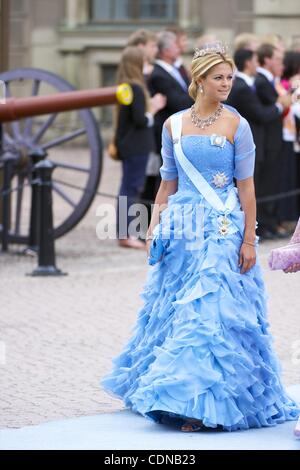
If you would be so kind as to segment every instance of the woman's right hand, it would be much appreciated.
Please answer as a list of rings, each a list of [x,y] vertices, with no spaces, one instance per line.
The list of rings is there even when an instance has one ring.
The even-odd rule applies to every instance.
[[[150,255],[150,249],[151,241],[153,240],[149,239],[147,240],[146,241],[146,245],[147,257],[151,256]]]
[[[160,93],[156,93],[151,99],[150,102],[150,112],[153,114],[155,114],[166,106],[166,97]]]

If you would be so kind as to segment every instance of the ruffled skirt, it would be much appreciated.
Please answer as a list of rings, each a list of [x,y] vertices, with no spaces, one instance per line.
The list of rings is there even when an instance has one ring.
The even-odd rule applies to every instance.
[[[218,215],[199,194],[188,192],[178,192],[170,197],[168,207],[162,214],[161,224],[170,223],[170,240],[164,259],[149,270],[147,280],[141,295],[144,302],[139,314],[133,334],[120,356],[114,359],[114,370],[101,382],[107,392],[122,399],[127,407],[147,417],[159,422],[164,414],[173,417],[188,417],[201,420],[205,426],[213,428],[220,426],[225,430],[234,430],[273,425],[298,418],[299,408],[286,394],[279,377],[279,365],[273,349],[266,316],[265,291],[260,267],[258,263],[247,273],[242,275],[238,264],[239,254],[244,228],[244,215],[238,206],[228,217],[230,223],[226,235],[219,232]],[[191,225],[196,217],[196,207],[200,204],[204,209],[204,238],[197,249],[186,250],[186,237],[177,236],[180,224],[176,223],[179,207],[185,208],[188,203],[191,208]]]

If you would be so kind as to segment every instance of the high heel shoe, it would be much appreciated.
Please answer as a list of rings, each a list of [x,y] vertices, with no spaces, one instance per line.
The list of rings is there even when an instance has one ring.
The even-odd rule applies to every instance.
[[[202,430],[206,428],[205,427],[202,422],[203,421],[197,420],[187,420],[181,427],[181,431],[184,432],[197,432]]]

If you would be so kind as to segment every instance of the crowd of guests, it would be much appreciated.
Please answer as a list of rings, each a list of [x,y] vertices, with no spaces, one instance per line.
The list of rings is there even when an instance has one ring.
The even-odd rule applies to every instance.
[[[280,199],[266,198],[277,194],[292,191],[300,187],[300,44],[295,44],[292,50],[286,51],[281,36],[273,35],[259,40],[255,35],[245,33],[236,37],[234,43],[234,58],[237,69],[234,78],[232,90],[226,104],[233,106],[248,120],[252,130],[256,147],[255,187],[258,200],[258,227],[257,232],[261,239],[271,239],[288,237],[294,228],[300,212],[300,198],[296,196]],[[147,205],[149,213],[160,183],[159,169],[161,165],[161,136],[163,123],[172,114],[190,107],[193,102],[187,91],[191,80],[189,70],[185,67],[182,57],[188,47],[188,37],[184,30],[177,28],[170,28],[157,34],[144,30],[138,30],[129,37],[128,43],[122,54],[118,70],[117,83],[129,82],[133,87],[133,101],[130,106],[118,105],[115,122],[115,141],[119,157],[122,161],[122,180],[119,195],[127,197],[127,205],[122,208],[119,197],[117,223],[117,232],[120,246],[145,249],[143,240],[130,233],[130,223],[133,216],[129,216],[128,208],[135,202],[142,201]],[[195,43],[195,48],[216,41],[214,37],[205,35],[199,38]]]
[[[300,90],[300,51],[285,51],[284,46],[279,37],[275,36],[272,41],[266,42],[259,45],[250,41],[240,44],[233,54],[237,70],[228,103],[236,108],[248,121],[252,130],[256,147],[255,186],[258,200],[280,193],[286,193],[300,187],[299,175],[300,175],[299,133],[300,103],[297,95]],[[271,200],[258,204],[258,226],[257,233],[264,239],[282,238],[289,236],[292,225],[297,219],[299,215],[299,198],[294,196],[286,198]]]

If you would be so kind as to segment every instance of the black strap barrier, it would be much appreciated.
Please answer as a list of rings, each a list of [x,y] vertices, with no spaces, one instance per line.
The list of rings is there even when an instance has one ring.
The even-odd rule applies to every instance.
[[[32,152],[31,155],[33,162],[38,162],[34,167],[31,182],[11,189],[11,177],[16,156],[8,151],[2,158],[4,172],[3,183],[0,194],[2,198],[2,251],[7,253],[8,249],[10,217],[10,193],[23,187],[31,185],[32,189],[29,246],[27,250],[34,251],[38,250],[38,268],[33,271],[30,275],[37,276],[56,276],[65,274],[56,268],[55,261],[54,236],[52,202],[52,181],[68,187],[99,196],[117,199],[119,195],[114,195],[97,191],[90,191],[74,184],[65,182],[58,179],[52,179],[52,175],[55,165],[49,160],[45,160],[46,152]],[[256,199],[258,204],[271,201],[294,197],[300,194],[300,187],[299,189],[264,197]],[[153,200],[143,199],[139,199],[140,203],[153,204]]]
[[[270,202],[274,200],[278,200],[293,197],[300,195],[300,188],[295,189],[297,190],[293,190],[286,192],[278,193],[275,195],[267,196],[256,199],[257,204],[265,203],[266,202]],[[96,195],[114,199],[118,199],[118,195],[111,194],[98,191],[91,191],[71,183],[64,182],[60,180],[56,179],[52,179],[52,181],[66,186],[75,189],[88,193],[92,193]],[[0,192],[0,196],[7,195],[22,188],[29,186],[33,183],[27,183],[20,186],[15,187],[5,191],[2,186]],[[153,205],[153,200],[139,198],[139,202],[144,202],[149,204],[152,203]],[[39,180],[33,180],[33,182],[37,182]]]
[[[256,199],[257,204],[283,199],[300,195],[300,188],[295,189],[297,190],[293,190],[286,192],[278,193],[275,195],[267,196],[259,198]],[[118,199],[118,195],[114,195],[97,191],[90,191],[78,186],[71,183],[64,182],[60,180],[56,179],[52,179],[54,180],[52,181],[66,186],[71,188],[80,190],[83,192],[94,193],[95,195],[107,197],[115,199]],[[140,199],[139,197],[138,201],[141,202],[150,203],[154,204],[152,200],[144,199]]]

